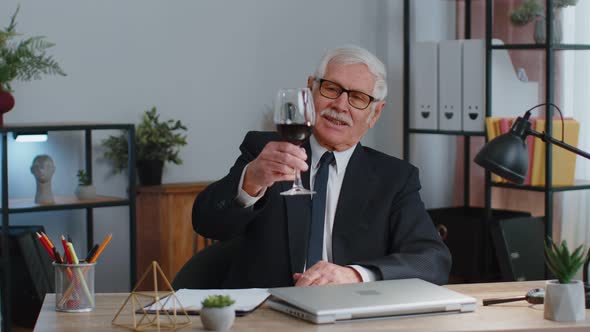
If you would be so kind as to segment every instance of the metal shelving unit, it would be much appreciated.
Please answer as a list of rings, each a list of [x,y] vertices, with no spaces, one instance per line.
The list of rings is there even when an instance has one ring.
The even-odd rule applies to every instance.
[[[410,128],[409,120],[410,116],[410,92],[411,80],[410,76],[411,60],[410,22],[411,12],[410,14],[411,0],[404,0],[404,32],[403,43],[404,47],[403,58],[404,64],[403,75],[404,81],[403,85],[404,93],[403,111],[404,116],[403,121],[403,135],[404,139],[403,148],[403,158],[408,161],[410,157],[410,135],[423,134],[431,134],[462,137],[464,141],[462,153],[464,157],[463,164],[463,209],[465,214],[470,208],[474,208],[470,206],[470,186],[471,176],[470,172],[471,162],[471,138],[476,137],[485,137],[486,132],[436,130],[427,130]],[[491,239],[489,237],[489,222],[484,222],[482,228],[479,240],[483,249],[479,261],[479,266],[482,270],[479,281],[487,280],[489,273],[488,255],[491,255],[490,246]],[[471,12],[472,0],[461,0],[464,4],[464,39],[471,39]],[[490,108],[486,108],[485,117],[490,116],[489,112]],[[491,208],[485,213],[491,215]]]
[[[410,88],[411,84],[410,80],[411,56],[410,52],[411,46],[410,34],[411,0],[404,0],[403,31],[403,60],[404,64],[403,71],[403,130],[403,135],[404,139],[403,146],[403,156],[404,160],[410,160],[410,142],[409,138],[411,134],[430,134],[460,136],[464,138],[463,154],[464,158],[464,207],[469,207],[470,187],[470,149],[471,137],[485,136],[485,132],[458,131],[438,130],[430,130],[410,128],[409,117],[410,119]],[[464,24],[464,39],[471,39],[471,18],[469,14],[466,14]],[[471,13],[471,0],[464,0],[465,4],[465,13]]]
[[[544,103],[554,103],[555,81],[555,52],[565,50],[575,51],[580,50],[590,50],[590,45],[580,44],[557,44],[553,42],[554,30],[554,25],[548,23],[553,21],[553,0],[545,0],[546,16],[546,42],[542,44],[516,44],[492,45],[493,0],[486,0],[486,112],[490,112],[492,105],[491,95],[492,67],[493,50],[533,50],[544,51],[545,63],[545,98]],[[545,229],[545,236],[552,234],[554,214],[553,207],[554,193],[559,192],[590,189],[590,181],[583,181],[577,180],[575,184],[570,186],[553,186],[552,177],[552,146],[551,142],[546,142],[545,169],[545,186],[518,185],[507,183],[492,183],[490,172],[486,172],[485,181],[485,204],[488,218],[491,218],[491,187],[498,187],[540,192],[544,192],[545,209],[544,213]],[[545,118],[546,127],[545,132],[552,137],[552,122],[554,111],[552,107],[546,107]]]
[[[553,10],[546,10],[546,42],[542,44],[525,43],[519,44],[492,45],[493,0],[485,0],[485,34],[486,62],[485,75],[486,79],[485,96],[485,117],[491,116],[492,104],[492,58],[494,50],[529,50],[544,51],[545,89],[545,103],[553,103],[555,86],[555,51],[590,51],[590,45],[582,44],[553,44],[553,25],[548,23],[553,21]],[[403,123],[403,156],[407,161],[410,156],[410,146],[409,139],[411,135],[422,134],[451,135],[463,137],[465,141],[463,152],[464,158],[464,208],[469,207],[469,201],[470,191],[469,187],[470,175],[469,168],[471,160],[470,155],[470,137],[486,136],[484,132],[470,132],[412,129],[409,124],[410,104],[410,86],[411,49],[410,30],[411,4],[410,0],[404,0],[404,10],[403,23],[404,29],[403,44],[404,48],[403,55],[404,62],[403,77],[404,100],[403,105],[404,114]],[[510,183],[492,183],[490,171],[485,173],[484,197],[485,217],[487,221],[484,225],[484,233],[489,232],[490,223],[492,219],[492,210],[491,191],[493,187],[540,192],[544,192],[545,209],[544,213],[545,227],[545,235],[552,234],[554,214],[553,207],[554,193],[560,192],[590,189],[590,181],[576,180],[573,185],[563,186],[552,186],[552,143],[546,143],[545,168],[545,186],[518,185]],[[465,7],[465,39],[470,39],[471,17],[471,0],[463,0]],[[545,130],[550,136],[552,133],[552,125],[553,111],[552,107],[547,107],[545,117],[546,126]],[[552,9],[554,0],[545,0],[545,8]],[[489,243],[489,239],[485,235],[482,240],[485,247]],[[487,269],[488,264],[483,262],[482,266]],[[483,271],[483,276],[487,276],[489,271]],[[484,259],[488,256],[484,255]]]
[[[93,209],[98,208],[121,206],[129,206],[130,250],[130,267],[135,266],[135,174],[135,148],[134,144],[135,130],[133,124],[66,123],[61,124],[42,123],[38,124],[8,125],[0,127],[2,158],[2,162],[0,170],[2,183],[2,198],[0,208],[2,219],[2,257],[1,261],[2,273],[1,295],[2,317],[2,331],[10,331],[11,323],[11,309],[10,305],[11,293],[11,261],[9,251],[9,244],[8,231],[10,224],[9,219],[11,214],[47,211],[57,211],[79,209],[86,210],[87,248],[91,248],[93,244],[94,228]],[[116,197],[99,196],[93,200],[78,201],[75,197],[56,197],[56,203],[49,205],[36,205],[32,199],[10,199],[9,195],[8,170],[9,147],[7,138],[9,133],[16,134],[44,133],[58,131],[84,131],[85,149],[85,168],[92,181],[92,132],[96,130],[123,130],[127,131],[129,145],[128,170],[129,177],[128,184],[128,197],[124,198]],[[130,272],[131,286],[135,281],[135,269],[131,267]]]

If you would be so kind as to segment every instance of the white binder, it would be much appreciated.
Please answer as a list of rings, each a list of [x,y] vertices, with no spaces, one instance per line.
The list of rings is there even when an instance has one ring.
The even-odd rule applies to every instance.
[[[499,117],[514,117],[522,115],[524,111],[533,105],[539,104],[539,83],[535,81],[521,81],[516,75],[514,66],[510,58],[508,50],[497,50],[493,52],[492,61],[492,106],[491,115]],[[491,42],[495,45],[501,45],[505,44],[500,40],[494,38]]]
[[[462,119],[464,131],[471,131],[484,132],[485,104],[485,41],[480,39],[463,40],[463,92]]]
[[[453,130],[460,131],[462,127],[462,41],[458,40],[448,40],[439,42],[439,130]]]
[[[410,128],[419,129],[429,129],[436,130],[438,126],[438,45],[436,42],[418,42],[413,46],[412,63],[412,76],[411,80],[412,84],[412,106],[410,114]]]

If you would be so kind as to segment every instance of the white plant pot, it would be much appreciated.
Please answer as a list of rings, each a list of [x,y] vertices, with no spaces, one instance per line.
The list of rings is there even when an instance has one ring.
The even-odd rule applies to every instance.
[[[205,307],[201,309],[200,315],[202,323],[204,328],[208,330],[219,331],[226,331],[230,329],[233,324],[235,317],[235,309],[233,305],[227,307],[215,308]]]
[[[567,284],[561,284],[556,280],[548,280],[546,283],[546,287],[544,303],[544,318],[555,321],[577,321],[585,319],[585,293],[583,283],[577,279]]]
[[[79,186],[77,187],[75,192],[76,196],[79,200],[88,200],[96,198],[96,190],[94,186],[92,185],[88,185],[90,186]]]

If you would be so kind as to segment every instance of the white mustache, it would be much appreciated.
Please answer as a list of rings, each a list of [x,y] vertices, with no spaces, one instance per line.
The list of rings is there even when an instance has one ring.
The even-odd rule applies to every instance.
[[[320,116],[327,116],[333,119],[343,122],[348,126],[352,126],[353,124],[352,120],[347,114],[338,112],[330,108],[326,108],[328,109],[325,109],[320,112]]]

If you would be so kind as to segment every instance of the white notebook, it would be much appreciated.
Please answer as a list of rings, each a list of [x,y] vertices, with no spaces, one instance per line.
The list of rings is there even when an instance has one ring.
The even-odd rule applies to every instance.
[[[229,295],[232,299],[236,301],[234,305],[236,312],[238,316],[246,314],[254,310],[263,303],[270,294],[267,289],[255,288],[247,289],[180,289],[175,292],[178,301],[182,307],[189,314],[199,314],[202,307],[201,302],[207,297],[211,295]],[[148,312],[158,310],[165,310],[169,311],[175,309],[180,309],[179,307],[175,308],[175,301],[167,301],[163,299],[159,302],[162,304],[155,303],[145,308]]]

